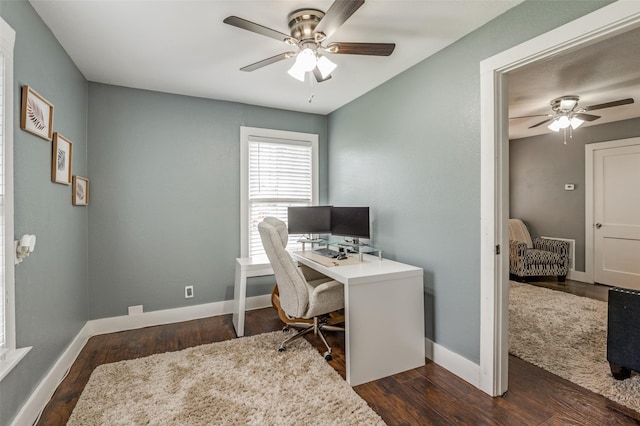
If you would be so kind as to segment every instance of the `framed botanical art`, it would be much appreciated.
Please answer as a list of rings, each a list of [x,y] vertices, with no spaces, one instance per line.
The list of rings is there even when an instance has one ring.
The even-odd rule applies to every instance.
[[[50,141],[52,138],[53,118],[54,106],[34,90],[28,86],[22,86],[22,93],[21,118],[21,129],[31,133],[44,139]]]
[[[52,182],[68,185],[71,185],[72,167],[72,142],[56,131],[53,136],[52,165]]]
[[[89,180],[86,178],[78,176],[73,176],[72,193],[73,191],[72,200],[72,204],[78,206],[87,206],[89,201]]]

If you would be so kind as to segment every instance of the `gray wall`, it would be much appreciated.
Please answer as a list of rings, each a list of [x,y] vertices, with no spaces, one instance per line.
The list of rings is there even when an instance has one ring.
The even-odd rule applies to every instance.
[[[28,3],[24,1],[1,1],[0,15],[16,32],[16,43],[14,53],[14,160],[15,186],[15,236],[33,232],[37,237],[35,253],[15,268],[17,343],[19,347],[33,346],[32,350],[0,384],[0,425],[8,424],[58,357],[83,326],[87,318],[87,239],[88,217],[86,208],[71,206],[71,186],[51,183],[51,156],[52,144],[19,128],[21,85],[31,86],[54,105],[54,129],[73,141],[73,174],[87,176],[87,82]]]
[[[422,267],[425,271],[425,319],[427,337],[474,362],[479,363],[480,308],[480,61],[524,41],[601,7],[609,2],[562,1],[558,2],[525,2],[454,44],[330,115],[329,120],[329,174],[330,202],[334,204],[361,203],[370,205],[375,215],[374,234],[375,244],[385,251],[386,256]]]
[[[89,239],[89,315],[90,319],[126,315],[128,306],[141,304],[148,311],[233,299],[234,259],[240,256],[240,126],[263,127],[319,134],[321,201],[327,199],[327,149],[326,136],[327,118],[323,116],[196,98],[91,83],[89,87],[89,168],[91,172]],[[184,285],[194,285],[194,299],[184,299]],[[273,279],[257,291],[263,294],[271,290]],[[256,286],[248,286],[255,294]]]
[[[581,128],[577,129],[565,146],[561,133],[549,133],[532,137],[513,140],[510,143],[510,216],[524,220],[533,236],[549,236],[576,239],[576,252],[575,271],[585,271],[585,144],[640,136],[640,119],[632,119],[619,122]],[[564,191],[564,183],[575,183],[575,191]]]

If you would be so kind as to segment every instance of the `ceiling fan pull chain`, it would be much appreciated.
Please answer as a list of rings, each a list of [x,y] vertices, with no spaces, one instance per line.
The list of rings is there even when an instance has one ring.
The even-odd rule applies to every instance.
[[[566,134],[567,133],[566,129],[567,128],[563,129],[564,137],[564,141],[562,142],[566,145],[567,145]]]
[[[309,82],[308,84],[309,88],[309,92],[308,103],[312,103],[314,96],[314,78],[312,78],[312,74],[311,73],[307,73],[308,80]]]

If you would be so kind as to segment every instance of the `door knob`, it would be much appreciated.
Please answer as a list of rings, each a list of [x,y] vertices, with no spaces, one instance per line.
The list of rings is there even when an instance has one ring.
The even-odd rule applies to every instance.
[[[596,223],[595,225],[596,229],[600,229],[602,226],[602,224],[600,223]]]

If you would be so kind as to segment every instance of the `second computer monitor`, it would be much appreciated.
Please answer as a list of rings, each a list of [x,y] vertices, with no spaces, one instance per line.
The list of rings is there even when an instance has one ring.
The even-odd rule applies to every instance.
[[[331,207],[331,234],[335,235],[369,239],[370,235],[369,207]]]

